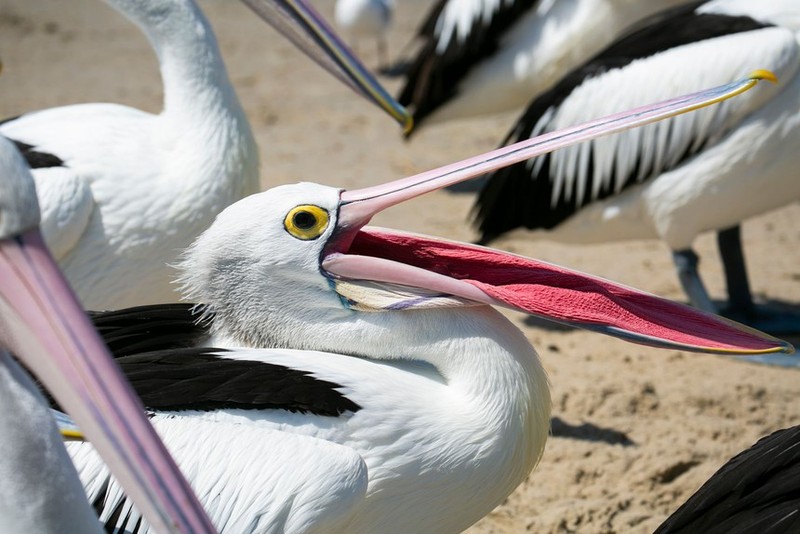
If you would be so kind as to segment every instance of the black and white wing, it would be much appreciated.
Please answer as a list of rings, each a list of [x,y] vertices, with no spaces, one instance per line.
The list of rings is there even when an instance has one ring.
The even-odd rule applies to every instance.
[[[551,89],[534,100],[509,134],[506,141],[514,142],[586,120],[735,79],[759,68],[774,69],[783,83],[778,89],[762,88],[735,100],[656,124],[596,140],[503,169],[490,175],[475,204],[475,221],[484,243],[513,228],[553,229],[589,204],[615,195],[678,167],[722,138],[746,118],[779,94],[798,70],[798,44],[794,31],[748,16],[716,12],[705,6],[690,5],[658,15],[600,53],[595,58],[569,74]]]

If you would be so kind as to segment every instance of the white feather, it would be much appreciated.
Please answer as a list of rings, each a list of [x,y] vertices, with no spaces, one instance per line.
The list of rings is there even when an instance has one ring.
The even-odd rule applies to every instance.
[[[239,349],[222,357],[264,361],[310,372],[317,378],[342,385],[341,391],[362,409],[333,418],[274,410],[161,413],[151,419],[216,525],[225,532],[450,532],[462,530],[490,511],[528,475],[543,451],[549,414],[549,395],[543,373],[524,336],[496,311],[481,307],[446,313],[416,310],[410,325],[408,313],[366,314],[385,321],[401,314],[385,331],[394,339],[398,328],[415,331],[417,343],[390,361],[374,361],[337,354],[308,351]],[[89,444],[68,444],[91,501],[104,489],[109,475]],[[364,325],[349,331],[341,324],[333,327],[320,326],[316,341],[359,339],[374,327]],[[103,521],[124,497],[115,487],[104,504]],[[379,334],[363,352],[385,352],[391,345]],[[435,369],[409,360],[421,359],[425,357],[438,361],[437,367],[448,374],[447,382]],[[453,354],[468,352],[472,355],[462,363],[445,363]],[[454,337],[436,346],[429,341],[444,331]],[[503,335],[502,349],[498,345],[499,332]],[[516,355],[504,352],[513,347]]]

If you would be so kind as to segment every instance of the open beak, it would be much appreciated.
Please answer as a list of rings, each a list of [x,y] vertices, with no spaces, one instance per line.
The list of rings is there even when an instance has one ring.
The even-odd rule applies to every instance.
[[[413,121],[411,116],[376,80],[317,12],[304,0],[241,0],[321,66],[346,85],[393,117],[403,128],[407,134],[413,127]]]
[[[701,352],[755,354],[793,351],[790,344],[731,321],[605,280],[543,262],[482,247],[365,226],[376,213],[406,200],[566,146],[673,116],[721,101],[746,91],[762,79],[774,80],[772,73],[756,71],[747,79],[664,102],[622,113],[535,138],[457,163],[386,184],[342,193],[336,228],[323,255],[322,266],[346,304],[356,309],[378,311],[484,304],[502,306],[526,312],[558,322],[611,335],[642,344]]]
[[[142,405],[117,367],[51,257],[38,230],[32,230],[0,242],[0,344],[10,349],[39,379],[59,403],[75,420],[154,529],[160,532],[215,532],[203,509],[147,419]]]

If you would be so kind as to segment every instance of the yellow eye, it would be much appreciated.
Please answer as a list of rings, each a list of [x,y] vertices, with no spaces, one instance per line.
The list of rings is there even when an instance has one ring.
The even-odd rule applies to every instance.
[[[285,218],[284,223],[285,229],[293,236],[302,240],[312,240],[317,238],[324,232],[328,225],[329,221],[329,216],[327,211],[317,206],[311,205],[303,205],[292,208]]]

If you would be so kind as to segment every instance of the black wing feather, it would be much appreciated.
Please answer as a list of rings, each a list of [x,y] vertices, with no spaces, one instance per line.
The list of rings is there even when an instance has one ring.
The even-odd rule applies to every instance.
[[[448,0],[442,0],[435,5],[422,25],[418,34],[425,42],[409,67],[406,82],[398,97],[398,101],[403,105],[413,107],[414,124],[418,127],[426,117],[456,94],[458,85],[479,62],[495,53],[504,34],[521,16],[537,4],[540,0],[519,0],[509,3],[503,0],[488,24],[479,18],[474,21],[467,37],[463,42],[453,37],[442,54],[437,53],[437,39],[434,33],[436,24]]]
[[[535,98],[505,139],[504,144],[527,139],[536,125],[548,110],[556,109],[585,81],[614,69],[621,68],[634,61],[683,45],[704,40],[763,28],[769,25],[750,18],[707,13],[701,14],[694,11],[703,1],[671,9],[647,19],[633,31],[604,50],[583,66],[569,73],[554,88]],[[609,183],[599,188],[597,196],[591,199],[578,198],[575,194],[568,200],[561,196],[552,204],[554,183],[550,176],[550,156],[545,154],[536,169],[524,161],[489,174],[473,209],[474,220],[481,235],[481,243],[487,243],[498,236],[517,227],[533,229],[552,229],[570,217],[586,204],[618,194],[617,184]],[[703,143],[690,143],[690,147],[670,168],[646,169],[644,182],[679,165],[703,148]],[[623,190],[640,183],[640,165],[636,163],[624,179]],[[593,173],[588,172],[586,191],[593,191]],[[589,169],[593,166],[593,154],[589,154]]]
[[[152,351],[162,351],[172,349],[199,346],[208,338],[209,332],[208,326],[213,318],[212,314],[198,305],[187,303],[148,305],[112,311],[88,312],[91,320],[105,342],[116,357]]]
[[[756,444],[731,459],[718,471],[685,503],[656,530],[656,534],[691,533],[752,534],[800,532],[800,425],[779,431],[759,440]]]
[[[339,384],[315,378],[305,371],[275,364],[224,357],[228,350],[202,346],[209,337],[208,325],[214,315],[193,304],[179,303],[142,306],[109,312],[90,312],[91,319],[110,349],[116,361],[148,409],[158,411],[241,409],[278,409],[327,416],[337,416],[348,411],[357,412],[361,407],[343,395]]]
[[[31,169],[57,167],[65,166],[64,162],[59,157],[52,154],[36,150],[34,146],[9,138],[15,145],[24,158]],[[12,117],[6,119],[0,120],[0,127],[4,124],[12,122],[23,116],[21,115]]]
[[[65,166],[64,162],[59,157],[52,154],[36,150],[33,146],[13,139],[9,139],[14,143],[21,154],[24,158],[31,169],[61,167]]]
[[[340,385],[313,377],[308,372],[270,363],[226,358],[224,349],[192,348],[150,352],[115,358],[147,409],[162,411],[238,409],[258,410],[276,409],[327,416],[338,416],[348,411],[355,412],[361,408],[340,391]]]

